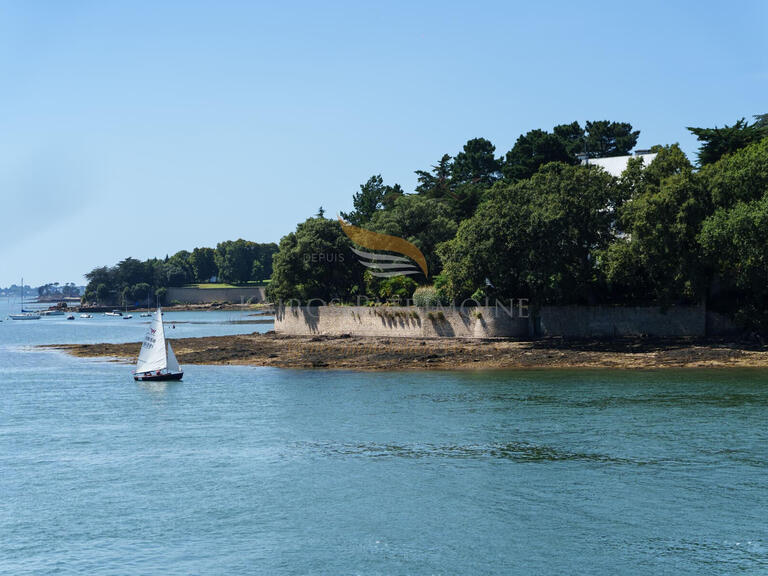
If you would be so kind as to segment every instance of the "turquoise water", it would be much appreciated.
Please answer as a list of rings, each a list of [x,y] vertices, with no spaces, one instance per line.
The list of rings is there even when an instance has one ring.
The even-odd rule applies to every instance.
[[[0,323],[0,574],[725,574],[768,573],[768,373],[761,371],[369,373],[282,370],[269,368],[187,366],[183,383],[144,385],[131,381],[131,366],[30,350],[27,345],[44,342],[139,340],[143,323],[102,318],[70,322],[62,319]],[[177,313],[168,337],[267,330],[272,326],[229,325],[227,313]]]

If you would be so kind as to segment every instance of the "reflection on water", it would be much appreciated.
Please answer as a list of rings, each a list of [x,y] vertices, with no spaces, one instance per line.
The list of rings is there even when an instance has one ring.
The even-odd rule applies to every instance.
[[[136,381],[137,385],[149,393],[154,395],[161,396],[165,394],[169,389],[183,385],[183,381]]]

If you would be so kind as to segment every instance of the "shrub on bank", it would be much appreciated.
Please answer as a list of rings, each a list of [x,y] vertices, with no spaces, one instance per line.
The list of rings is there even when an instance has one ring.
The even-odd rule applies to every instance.
[[[416,289],[413,294],[413,301],[415,306],[422,307],[437,306],[441,304],[441,299],[435,287],[431,286],[423,286]]]

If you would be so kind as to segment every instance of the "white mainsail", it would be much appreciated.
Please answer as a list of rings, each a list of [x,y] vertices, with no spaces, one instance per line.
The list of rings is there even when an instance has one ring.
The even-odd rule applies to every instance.
[[[179,364],[172,349],[170,342],[167,342],[167,367],[168,371],[173,373],[181,371]]]
[[[162,313],[159,308],[157,312],[153,317],[148,331],[145,336],[138,359],[136,372],[140,373],[164,370],[167,366],[166,345],[163,326]]]

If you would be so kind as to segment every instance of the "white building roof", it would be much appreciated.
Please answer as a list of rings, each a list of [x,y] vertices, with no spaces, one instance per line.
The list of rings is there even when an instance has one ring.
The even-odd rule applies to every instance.
[[[588,163],[594,165],[600,166],[610,174],[615,177],[619,177],[626,168],[630,158],[643,158],[645,168],[656,158],[657,153],[639,153],[634,155],[621,156],[601,158],[589,159]],[[587,162],[583,160],[583,164]]]

